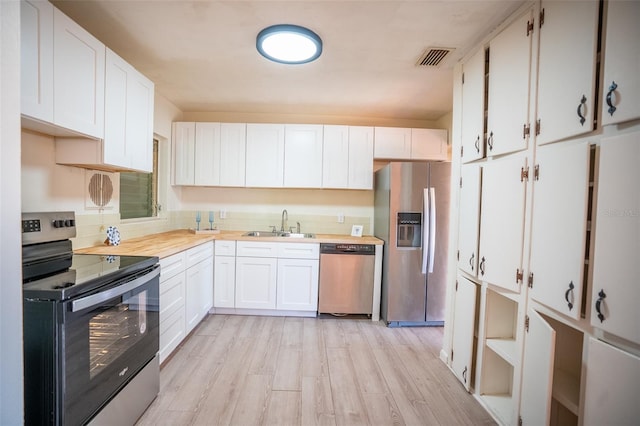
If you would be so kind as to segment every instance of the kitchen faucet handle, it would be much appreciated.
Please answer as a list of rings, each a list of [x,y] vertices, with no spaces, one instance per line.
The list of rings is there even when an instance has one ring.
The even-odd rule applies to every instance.
[[[274,233],[277,232],[277,226],[273,225],[271,225],[269,226],[273,229],[270,231]]]

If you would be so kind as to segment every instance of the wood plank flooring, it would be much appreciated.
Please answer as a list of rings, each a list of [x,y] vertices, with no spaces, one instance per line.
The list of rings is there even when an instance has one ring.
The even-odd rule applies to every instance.
[[[439,358],[443,329],[435,327],[388,328],[381,322],[375,323],[365,319],[269,317],[221,315],[209,315],[165,364],[160,372],[161,386],[159,394],[137,425],[302,425],[306,426],[325,425],[339,426],[368,425],[494,425],[492,418],[462,386]]]

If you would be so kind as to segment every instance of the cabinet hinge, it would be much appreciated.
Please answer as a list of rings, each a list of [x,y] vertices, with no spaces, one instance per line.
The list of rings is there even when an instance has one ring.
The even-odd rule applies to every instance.
[[[461,176],[460,178],[459,185],[461,189],[463,186],[463,181]]]
[[[451,361],[453,361],[454,357],[454,351],[452,348],[451,353]]]
[[[526,36],[528,37],[534,30],[534,20],[530,20],[532,21],[527,21]]]
[[[525,138],[530,135],[530,125],[524,124],[523,127],[523,139],[527,139]]]
[[[534,180],[537,181],[539,180],[539,164],[538,164],[534,166]]]
[[[462,158],[463,156],[464,146],[461,146],[460,155]]]
[[[545,15],[545,10],[543,7],[540,13],[539,22],[539,28],[543,27]]]
[[[527,284],[529,288],[532,288],[533,286],[533,278],[534,276],[532,272],[530,274],[529,272]]]
[[[455,291],[459,290],[458,289],[458,282],[456,279],[455,286]]]
[[[464,71],[461,76],[462,84],[464,84],[465,80],[465,76]]]
[[[529,175],[529,167],[527,166],[526,168],[524,167],[521,168],[521,182],[523,182],[526,178],[528,181]]]
[[[458,249],[457,254],[457,259],[459,262],[460,256],[460,252]],[[456,284],[457,286],[457,281]],[[457,287],[456,288],[457,290]]]
[[[523,425],[523,421],[521,416],[519,414],[518,419],[518,426],[522,426]]]
[[[522,271],[518,268],[517,267],[516,274],[516,283],[522,283],[523,279],[523,271]]]
[[[528,334],[529,330],[529,324],[530,320],[528,315],[526,315],[525,318],[525,330]]]
[[[539,135],[540,133],[541,123],[540,125],[540,120],[539,118],[536,122],[535,131],[535,135]]]

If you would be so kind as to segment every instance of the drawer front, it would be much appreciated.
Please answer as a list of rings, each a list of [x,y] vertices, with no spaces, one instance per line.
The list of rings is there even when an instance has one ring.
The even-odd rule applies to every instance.
[[[198,263],[208,258],[213,256],[214,249],[213,242],[208,242],[189,249],[186,251],[187,263],[187,269]]]
[[[160,282],[164,282],[165,280],[169,279],[179,273],[184,271],[186,268],[186,259],[185,252],[181,252],[165,258],[160,259],[161,273],[160,278]]]
[[[184,272],[183,272],[163,281],[160,285],[160,321],[161,323],[168,317],[177,311],[183,309],[185,302],[185,290],[186,276]]]
[[[277,248],[279,243],[267,242],[239,241],[237,243],[237,257],[272,257],[274,258],[278,256],[278,250]]]
[[[319,259],[319,243],[278,243],[278,258],[313,259]]]
[[[236,241],[216,240],[215,243],[215,256],[236,256]]]
[[[185,337],[185,323],[184,310],[176,312],[168,318],[160,323],[159,337],[160,355],[160,364],[175,350]]]

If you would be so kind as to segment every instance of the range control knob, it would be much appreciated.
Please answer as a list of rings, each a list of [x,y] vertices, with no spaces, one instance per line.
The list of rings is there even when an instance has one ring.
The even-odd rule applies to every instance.
[[[74,226],[74,220],[67,219],[66,221],[65,219],[64,226],[66,227],[70,227]]]
[[[56,228],[61,228],[65,226],[64,221],[65,220],[54,220],[53,223],[53,227]]]

